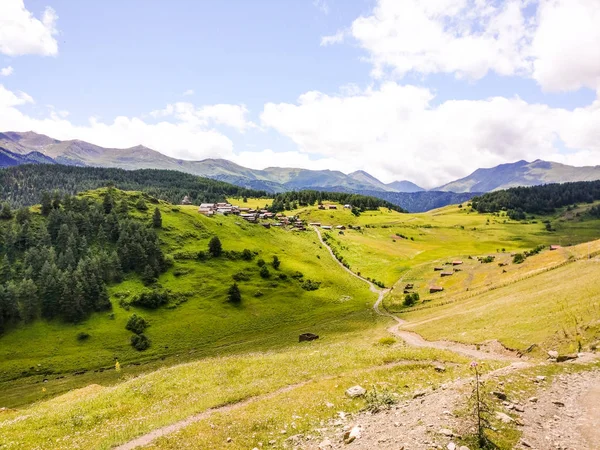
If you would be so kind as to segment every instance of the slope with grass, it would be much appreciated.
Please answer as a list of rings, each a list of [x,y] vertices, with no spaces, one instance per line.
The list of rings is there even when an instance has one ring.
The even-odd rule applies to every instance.
[[[41,395],[38,383],[44,379],[46,391],[56,393],[94,380],[91,370],[105,370],[114,366],[116,358],[123,366],[149,362],[168,357],[184,360],[210,355],[280,347],[296,341],[299,333],[307,331],[320,332],[349,331],[373,320],[368,308],[374,297],[363,283],[338,268],[312,233],[301,233],[274,228],[268,229],[242,221],[236,217],[207,218],[197,213],[197,207],[177,207],[161,202],[157,205],[162,214],[163,228],[158,232],[163,252],[173,257],[175,265],[157,279],[161,289],[170,290],[176,300],[165,307],[150,310],[128,305],[135,296],[148,289],[135,274],[128,275],[124,281],[109,288],[112,305],[112,312],[93,314],[90,318],[76,325],[53,321],[39,320],[10,329],[0,339],[0,379],[3,383],[0,396],[0,404],[6,406],[33,401]],[[152,344],[149,349],[139,353],[130,344],[131,333],[124,328],[133,312],[143,317],[151,324],[145,332]],[[209,241],[214,235],[220,238],[225,254],[218,258],[197,259],[198,253],[207,251]],[[237,274],[242,297],[240,306],[227,302],[227,292]],[[260,277],[258,259],[265,259],[270,274],[267,278]],[[152,212],[131,211],[133,217],[149,222]],[[256,254],[252,261],[244,261],[239,255],[245,248]],[[312,292],[302,288],[307,279],[321,284]],[[276,270],[270,264],[276,254],[282,265]],[[104,190],[81,194],[98,198]],[[87,333],[90,337],[83,341],[77,339],[78,333]],[[140,193],[127,193],[133,204]],[[10,394],[14,387],[19,395]]]

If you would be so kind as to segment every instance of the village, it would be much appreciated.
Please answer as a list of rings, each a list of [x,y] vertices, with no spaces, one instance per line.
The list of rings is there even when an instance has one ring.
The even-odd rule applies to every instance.
[[[290,227],[294,231],[306,231],[306,222],[302,220],[297,216],[287,216],[282,213],[273,213],[266,209],[256,209],[248,207],[242,207],[224,202],[216,203],[202,203],[198,209],[199,213],[208,217],[220,215],[235,215],[248,222],[258,224],[266,228],[277,227]],[[360,230],[361,226],[343,225],[323,225],[319,222],[310,222],[308,226],[319,227],[324,230],[337,230],[341,233],[348,228],[353,229]],[[332,204],[319,204],[318,210],[337,210],[339,206]],[[187,195],[182,201],[182,205],[191,205],[192,203]],[[346,204],[343,209],[352,209],[352,205]]]

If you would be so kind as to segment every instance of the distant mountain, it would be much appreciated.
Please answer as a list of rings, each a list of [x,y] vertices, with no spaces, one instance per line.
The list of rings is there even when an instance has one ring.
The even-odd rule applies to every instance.
[[[487,192],[521,186],[533,186],[551,183],[559,183],[579,181],[591,181],[600,179],[600,166],[575,167],[553,162],[538,160],[531,162],[522,160],[517,162],[508,164],[502,164],[492,168],[478,169],[468,176],[452,182],[435,189],[440,191],[463,192]]]
[[[273,167],[262,170],[256,170],[243,167],[225,159],[208,159],[200,161],[188,161],[175,159],[143,146],[138,146],[125,149],[106,148],[78,140],[60,141],[49,137],[31,132],[0,132],[0,146],[15,154],[25,155],[33,151],[40,153],[60,164],[76,166],[109,167],[131,170],[140,169],[164,169],[175,170],[222,181],[248,188],[262,190],[274,193],[303,189],[330,190],[353,192],[361,190],[386,191],[396,191],[395,187],[383,183],[364,171],[358,171],[348,175],[339,171]]]
[[[0,168],[8,167],[26,164],[55,164],[55,161],[39,152],[30,152],[23,155],[14,153],[4,148],[0,147]]]
[[[415,184],[406,180],[400,181],[395,181],[391,183],[387,184],[391,191],[400,192],[411,193],[416,192],[420,192],[426,190]]]
[[[436,191],[423,191],[410,193],[402,192],[361,191],[360,194],[364,195],[377,197],[399,206],[411,213],[423,212],[453,204],[458,204],[467,202],[472,198],[478,195],[477,193],[459,193]]]

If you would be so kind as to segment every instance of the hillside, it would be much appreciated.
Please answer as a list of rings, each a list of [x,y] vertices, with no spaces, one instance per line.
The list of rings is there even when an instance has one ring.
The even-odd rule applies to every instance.
[[[33,151],[25,154],[17,154],[9,151],[0,147],[0,168],[10,167],[15,166],[27,164],[55,164],[55,161],[41,153]]]
[[[487,192],[519,186],[533,186],[551,183],[560,183],[580,181],[591,181],[600,179],[600,166],[575,167],[553,162],[538,160],[531,162],[522,160],[514,163],[502,164],[492,168],[484,168],[478,169],[468,176],[439,187],[433,190],[457,192]]]

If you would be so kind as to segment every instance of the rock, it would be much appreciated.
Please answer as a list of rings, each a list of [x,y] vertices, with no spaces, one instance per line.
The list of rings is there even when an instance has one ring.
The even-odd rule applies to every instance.
[[[455,444],[452,442],[451,442],[447,444],[447,449],[450,450],[456,450],[456,444]]]
[[[503,392],[499,391],[492,391],[492,394],[496,397],[501,400],[505,400],[507,399],[507,395]]]
[[[546,380],[546,376],[543,376],[539,375],[537,376],[536,377],[536,381],[538,382]]]
[[[514,406],[513,404],[513,409],[517,411],[518,412],[519,412],[523,413],[524,411],[524,410],[523,406],[516,404]]]
[[[533,446],[530,443],[523,439],[521,439],[521,445],[525,446],[524,447],[530,448]]]
[[[424,397],[427,393],[426,391],[418,391],[413,394],[413,399],[420,398],[420,397]]]
[[[232,438],[230,437],[229,437],[225,440],[229,443],[232,442]]]
[[[512,423],[513,421],[513,419],[511,417],[504,413],[500,412],[496,412],[495,417],[504,423]]]
[[[567,355],[559,355],[556,359],[557,362],[563,362],[577,359],[577,354],[569,354]]]
[[[323,450],[332,448],[333,446],[333,445],[330,439],[324,439],[318,446],[319,450]]]
[[[552,403],[557,406],[559,407],[563,407],[566,405],[561,401],[553,401]]]
[[[461,450],[469,450],[469,448],[465,446],[462,446],[458,449]]]
[[[354,426],[353,428],[345,433],[343,439],[345,444],[349,444],[359,438],[360,438],[361,433],[360,428],[359,426]]]
[[[446,367],[443,365],[436,365],[434,368],[435,371],[438,372],[444,372],[446,371]]]
[[[438,433],[445,436],[450,437],[454,436],[453,432],[449,429],[447,429],[443,428],[439,430]]]
[[[535,403],[539,400],[538,399],[537,397],[531,397],[530,399],[529,397],[529,402],[534,403]]]
[[[557,359],[559,355],[559,353],[558,352],[554,350],[551,350],[547,352],[548,356],[553,359]]]
[[[333,408],[335,405],[334,404],[330,402],[326,402],[325,405],[328,408]]]
[[[365,395],[366,391],[363,387],[357,385],[347,389],[345,393],[348,397],[353,398],[359,397]]]

